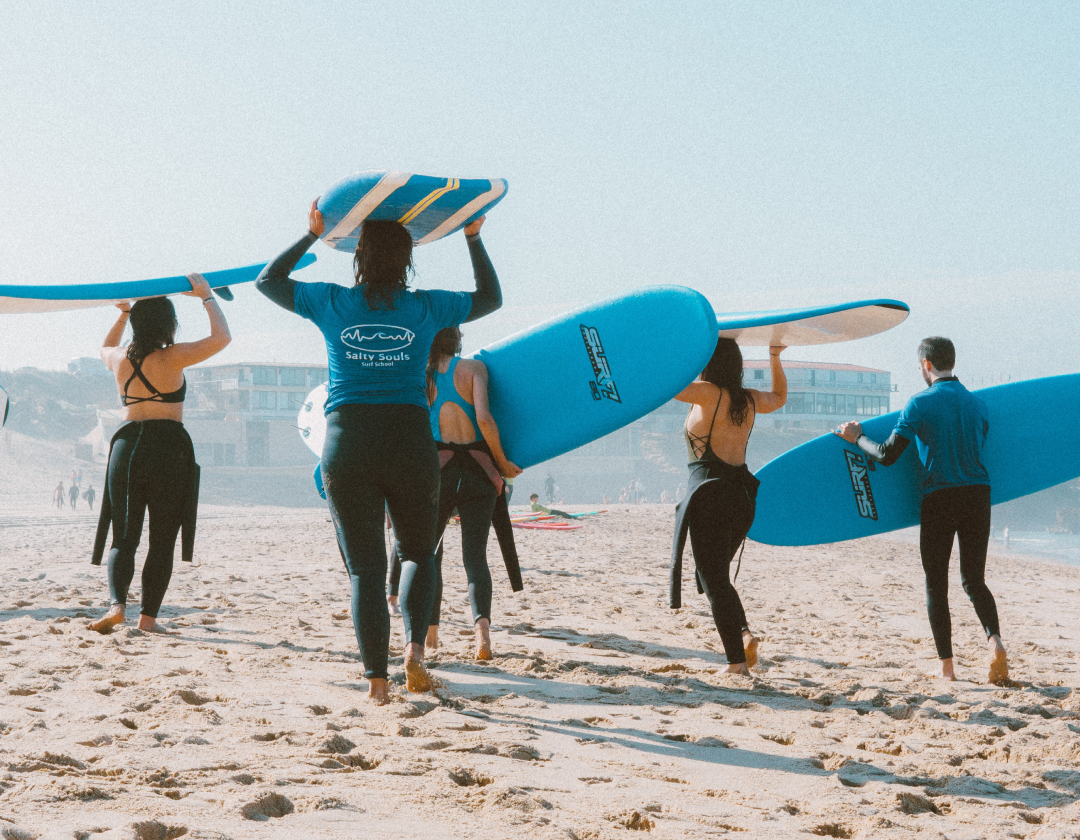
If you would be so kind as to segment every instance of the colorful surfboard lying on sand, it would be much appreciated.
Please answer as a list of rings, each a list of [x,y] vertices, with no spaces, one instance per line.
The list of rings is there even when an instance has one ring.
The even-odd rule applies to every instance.
[[[54,285],[0,285],[0,313],[37,313],[69,310],[108,305],[125,300],[133,300],[177,294],[191,290],[191,283],[184,275],[154,279],[103,283]],[[261,263],[227,270],[204,272],[203,276],[218,295],[227,300],[232,300],[231,286],[255,280],[267,263]],[[298,270],[316,261],[315,255],[305,254],[297,265]]]
[[[899,301],[884,299],[874,299],[829,306],[744,313],[725,313],[717,316],[719,336],[735,339],[740,346],[805,346],[849,341],[881,333],[902,323],[909,315],[909,306]]]
[[[489,401],[507,457],[523,469],[569,451],[619,429],[666,403],[696,377],[713,353],[716,341],[716,317],[708,301],[698,292],[679,286],[652,286],[595,302],[513,335],[478,351],[473,357],[485,362],[489,371]],[[326,385],[313,389],[299,413],[297,425],[306,444],[321,458],[325,430]]]
[[[516,528],[542,530],[563,531],[580,529],[584,526],[568,523],[564,524],[552,522],[513,522],[512,527]]]
[[[416,244],[428,244],[456,232],[488,211],[504,197],[508,188],[507,181],[500,179],[463,179],[426,176],[397,171],[369,170],[349,175],[332,185],[318,200],[318,209],[323,213],[326,229],[322,237],[326,244],[337,250],[351,252],[355,250],[362,222],[366,219],[396,221],[407,228]]]
[[[796,546],[835,542],[883,533],[919,524],[923,469],[914,442],[890,468],[873,463],[855,446],[830,433],[797,447],[768,463],[756,475],[761,481],[757,499],[757,515],[748,537],[761,543]],[[990,427],[983,459],[991,480],[991,497],[994,504],[1006,502],[1080,477],[1080,373],[1001,385],[974,391],[988,406]],[[892,433],[899,411],[863,421],[863,430],[872,440],[883,441]]]

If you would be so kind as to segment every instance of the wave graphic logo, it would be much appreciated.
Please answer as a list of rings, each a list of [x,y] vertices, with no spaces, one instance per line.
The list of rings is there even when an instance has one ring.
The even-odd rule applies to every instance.
[[[382,353],[403,349],[409,347],[415,339],[415,334],[410,330],[399,326],[376,324],[350,326],[341,332],[341,341],[348,346],[362,351]]]

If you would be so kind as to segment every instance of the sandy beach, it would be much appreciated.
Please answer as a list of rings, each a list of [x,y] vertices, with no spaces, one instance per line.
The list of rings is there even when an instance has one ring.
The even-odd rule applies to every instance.
[[[1080,835],[1080,569],[1018,556],[993,556],[987,578],[997,597],[1016,682],[1006,689],[987,685],[981,634],[954,572],[953,611],[959,682],[950,685],[929,676],[935,664],[916,545],[888,538],[797,550],[748,544],[738,582],[753,628],[765,637],[754,680],[722,674],[725,661],[706,604],[686,575],[683,609],[666,608],[672,506],[617,508],[570,533],[517,532],[526,589],[515,596],[495,560],[494,662],[472,662],[470,618],[456,528],[448,531],[443,646],[430,658],[437,694],[409,695],[401,683],[401,621],[394,619],[393,703],[380,709],[369,705],[348,610],[346,579],[325,510],[203,506],[195,566],[177,564],[162,617],[177,635],[152,637],[127,626],[105,637],[84,628],[108,606],[105,571],[88,565],[93,517],[20,512],[0,530],[0,568],[6,582],[0,613],[0,824],[4,838],[262,838],[459,837],[616,838],[635,830],[656,837],[820,835],[836,837],[1063,838]]]

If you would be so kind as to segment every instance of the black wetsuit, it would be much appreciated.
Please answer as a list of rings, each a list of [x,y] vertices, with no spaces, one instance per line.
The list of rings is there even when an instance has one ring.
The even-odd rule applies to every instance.
[[[925,467],[924,490],[920,512],[920,552],[926,580],[927,610],[939,659],[953,658],[948,590],[949,565],[954,539],[959,542],[961,581],[988,638],[1000,634],[996,602],[984,580],[991,519],[990,478],[982,462],[982,450],[990,427],[985,403],[962,386],[956,377],[942,377],[910,400],[901,413],[894,431],[884,443],[877,443],[862,435],[856,443],[869,457],[887,466],[896,462],[913,439],[919,440],[919,455]]]
[[[176,541],[181,528],[190,515],[193,480],[198,481],[192,442],[182,423],[173,419],[127,421],[117,431],[111,445],[105,491],[101,512],[103,520],[108,515],[112,531],[112,543],[108,559],[108,575],[112,605],[125,605],[133,576],[135,555],[141,538],[145,516],[149,511],[149,548],[142,572],[141,614],[156,618],[171,579]],[[133,373],[124,386],[121,400],[125,406],[147,402],[182,403],[186,393],[186,382],[176,391],[162,394],[150,383],[141,370],[141,363],[133,361]],[[143,398],[129,396],[128,389],[135,378],[139,378],[152,395]]]
[[[719,400],[706,437],[694,437],[685,432],[690,458],[687,496],[676,506],[676,527],[673,547],[670,604],[673,609],[681,606],[681,582],[682,556],[688,531],[694,555],[698,586],[709,598],[715,625],[721,638],[729,664],[745,663],[745,653],[742,634],[749,627],[739,596],[730,579],[730,564],[753,523],[758,482],[745,465],[733,466],[721,460],[711,449],[711,436]]]
[[[435,332],[443,327],[479,318],[501,307],[499,282],[478,235],[467,239],[477,287],[464,310],[449,292],[401,292],[393,309],[369,309],[360,290],[294,281],[288,275],[317,238],[310,232],[266,267],[255,286],[281,307],[314,320],[326,337],[331,370],[326,439],[322,460],[324,485],[351,586],[354,627],[367,678],[386,678],[390,629],[385,593],[387,560],[383,536],[383,512],[388,510],[402,551],[402,608],[407,642],[424,643],[435,597],[436,575],[434,558],[438,511],[439,463],[428,417],[422,370]],[[382,369],[363,367],[362,355],[346,349],[371,336],[362,334],[363,319],[397,327],[406,338],[409,351],[385,351]],[[419,380],[397,377],[395,364],[421,361]],[[395,316],[417,311],[417,323],[399,324]]]

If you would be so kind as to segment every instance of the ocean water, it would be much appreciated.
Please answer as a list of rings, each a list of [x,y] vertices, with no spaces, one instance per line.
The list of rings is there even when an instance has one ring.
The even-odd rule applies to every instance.
[[[989,549],[995,553],[1005,553],[1043,557],[1074,565],[1080,565],[1080,535],[1052,533],[1044,531],[1025,531],[1010,529],[1008,549],[1004,544],[1000,529],[996,529]]]

